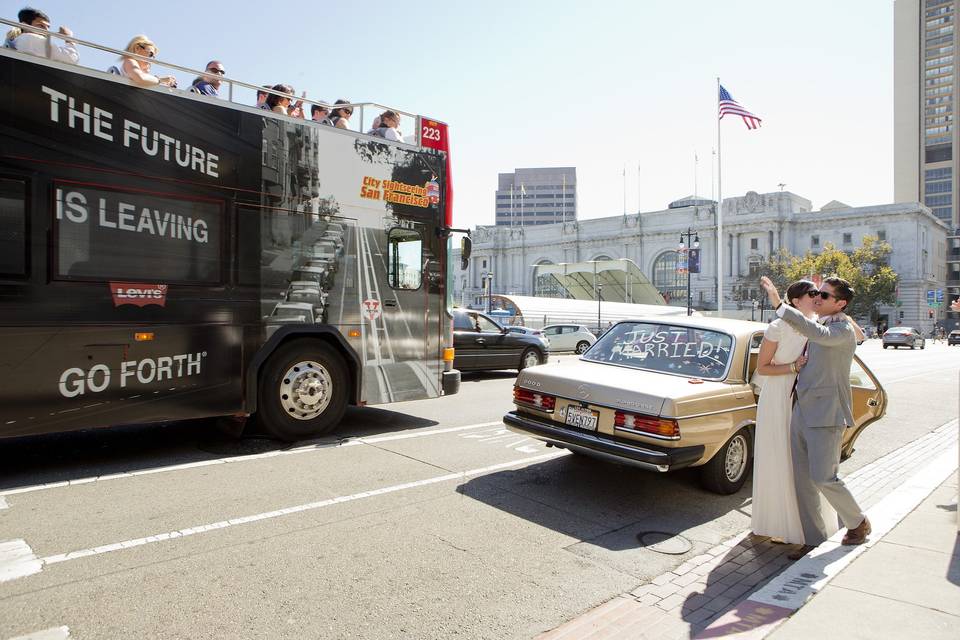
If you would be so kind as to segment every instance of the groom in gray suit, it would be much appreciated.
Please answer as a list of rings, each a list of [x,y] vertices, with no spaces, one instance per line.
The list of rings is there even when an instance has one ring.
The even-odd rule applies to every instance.
[[[772,282],[764,276],[760,281],[778,315],[808,340],[808,362],[799,372],[794,393],[794,406],[791,421],[791,444],[794,475],[800,517],[806,545],[789,556],[797,560],[828,537],[820,508],[820,492],[829,501],[848,530],[842,541],[844,545],[863,544],[871,531],[869,520],[838,475],[840,447],[845,429],[855,426],[852,411],[852,396],[849,375],[857,337],[844,311],[855,293],[848,282],[838,277],[826,278],[820,286],[820,296],[817,300],[819,322],[811,321],[791,306],[784,304]]]

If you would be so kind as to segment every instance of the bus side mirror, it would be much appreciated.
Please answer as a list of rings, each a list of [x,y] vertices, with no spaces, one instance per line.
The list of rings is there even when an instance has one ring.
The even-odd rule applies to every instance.
[[[461,239],[461,270],[467,270],[472,251],[472,241],[469,236],[463,236]]]

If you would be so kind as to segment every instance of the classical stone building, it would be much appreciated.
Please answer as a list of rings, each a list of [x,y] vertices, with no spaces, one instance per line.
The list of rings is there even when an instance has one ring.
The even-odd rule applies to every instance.
[[[879,309],[891,325],[900,322],[924,328],[932,327],[925,300],[926,290],[944,288],[946,278],[947,224],[917,202],[851,208],[835,200],[816,211],[809,200],[787,191],[761,194],[754,192],[723,200],[723,232],[724,310],[749,309],[760,294],[758,269],[763,260],[782,248],[796,255],[819,250],[829,242],[844,250],[854,250],[866,235],[878,236],[892,244],[891,265],[900,277],[900,306]],[[690,229],[700,237],[702,273],[691,275],[692,300],[696,309],[716,310],[716,237],[715,202],[687,197],[662,210],[525,228],[479,226],[473,232],[473,253],[468,270],[456,273],[453,299],[471,305],[483,294],[484,278],[492,273],[492,292],[548,296],[562,296],[550,279],[536,276],[536,265],[624,259],[632,260],[647,278],[675,304],[685,305],[687,277],[677,272],[679,234]]]

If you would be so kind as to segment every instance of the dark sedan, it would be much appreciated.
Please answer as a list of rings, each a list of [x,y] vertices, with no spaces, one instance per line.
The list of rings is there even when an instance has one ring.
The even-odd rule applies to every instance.
[[[921,335],[917,329],[909,327],[896,327],[888,329],[883,335],[882,340],[884,350],[890,346],[897,348],[904,346],[914,349],[919,347],[921,349],[925,349],[925,338]]]
[[[960,330],[954,330],[949,333],[947,341],[949,346],[960,344]]]
[[[462,371],[481,370],[515,369],[520,370],[546,362],[549,351],[548,343],[540,337],[530,334],[511,332],[483,313],[471,310],[455,309],[453,313],[454,323],[454,341],[455,353],[454,368]]]

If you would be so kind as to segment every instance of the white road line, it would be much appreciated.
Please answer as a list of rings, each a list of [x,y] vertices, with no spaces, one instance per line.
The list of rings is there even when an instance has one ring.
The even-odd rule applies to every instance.
[[[56,564],[83,558],[209,532],[323,508],[330,506],[388,494],[425,486],[463,479],[509,468],[539,462],[566,455],[565,451],[524,458],[498,464],[380,488],[349,495],[332,498],[285,508],[216,522],[119,542],[45,557],[40,560],[44,565]]]
[[[149,469],[98,476],[92,476],[69,480],[27,486],[0,491],[0,501],[6,496],[63,487],[87,484],[97,482],[177,471],[216,465],[258,460],[283,456],[300,454],[335,448],[343,448],[365,444],[372,444],[444,434],[499,425],[501,421],[491,422],[427,430],[409,431],[396,434],[363,438],[359,437],[335,443],[323,443],[282,450],[272,451],[259,454],[243,455],[158,467]]]
[[[9,506],[7,502],[6,503],[6,498],[1,495],[0,496],[0,510],[7,509]]]
[[[8,640],[70,640],[69,626],[61,626],[43,630],[12,638]]]
[[[0,542],[0,583],[38,573],[42,570],[42,561],[38,559],[26,542],[21,539],[14,539]]]

